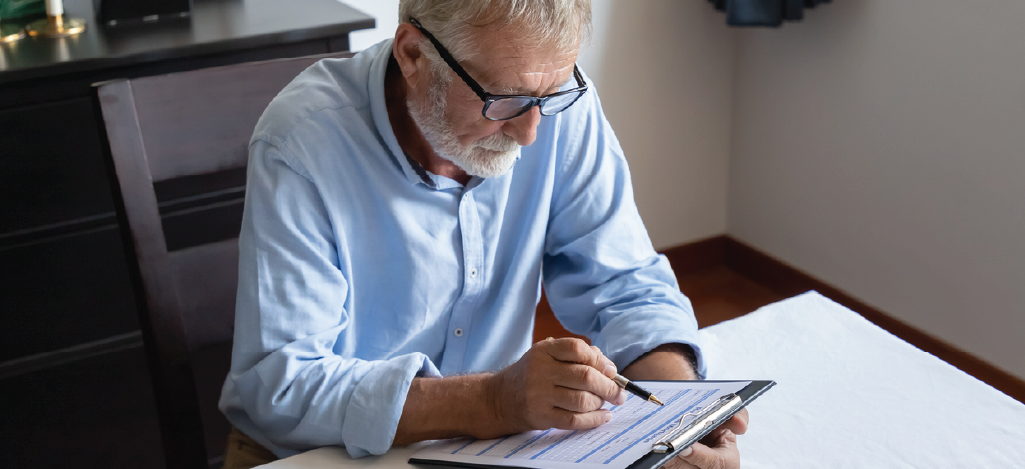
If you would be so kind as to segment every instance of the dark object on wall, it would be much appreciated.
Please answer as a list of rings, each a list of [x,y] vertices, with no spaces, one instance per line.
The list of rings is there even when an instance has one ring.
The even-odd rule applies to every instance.
[[[830,3],[832,0],[709,0],[717,10],[726,12],[727,24],[731,26],[757,26],[778,27],[782,25],[783,21],[798,21],[803,19],[803,9],[812,8],[822,3]]]
[[[220,178],[232,179],[246,167],[250,135],[265,107],[295,76],[321,58],[352,56],[345,53],[235,65],[131,80],[123,79],[99,84],[94,93],[95,103],[102,114],[101,131],[106,137],[105,156],[140,317],[155,393],[167,467],[201,469],[223,456],[229,426],[215,405],[230,364],[238,259],[237,227],[234,236],[180,249],[170,249],[161,212],[160,192],[172,192],[176,180],[191,186]],[[236,191],[234,198],[242,198],[245,193]]]
[[[111,26],[126,23],[161,21],[184,18],[188,16],[192,8],[192,0],[93,0],[94,8],[96,15],[96,21],[100,24]]]

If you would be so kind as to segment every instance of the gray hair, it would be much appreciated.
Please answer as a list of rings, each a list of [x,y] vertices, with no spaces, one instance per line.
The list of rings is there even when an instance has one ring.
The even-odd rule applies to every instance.
[[[474,29],[486,27],[508,28],[524,40],[524,46],[539,49],[563,50],[577,47],[589,37],[591,30],[591,0],[401,0],[399,6],[399,22],[403,23],[415,18],[442,43],[457,60],[468,60],[481,52],[472,35]],[[432,63],[432,72],[436,72],[445,66],[441,58],[425,38],[421,45],[421,49]]]

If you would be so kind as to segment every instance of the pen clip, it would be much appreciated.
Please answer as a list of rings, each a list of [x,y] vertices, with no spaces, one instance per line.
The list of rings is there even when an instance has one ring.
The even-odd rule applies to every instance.
[[[720,397],[704,408],[697,408],[682,415],[674,428],[668,431],[665,437],[653,444],[652,450],[656,453],[664,453],[676,450],[706,427],[712,425],[724,415],[742,404],[742,399],[733,392]],[[684,426],[686,418],[693,416],[698,417]]]

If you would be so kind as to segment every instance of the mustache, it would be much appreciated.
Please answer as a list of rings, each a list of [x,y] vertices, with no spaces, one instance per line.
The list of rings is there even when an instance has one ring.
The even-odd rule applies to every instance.
[[[492,151],[501,152],[510,152],[519,148],[520,146],[515,139],[503,133],[500,132],[483,138],[474,143],[474,146]]]

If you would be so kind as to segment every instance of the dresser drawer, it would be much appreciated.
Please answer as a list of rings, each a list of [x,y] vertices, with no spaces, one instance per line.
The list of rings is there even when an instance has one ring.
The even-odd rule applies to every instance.
[[[0,111],[0,235],[50,225],[65,223],[105,214],[113,221],[113,206],[102,156],[102,149],[90,98],[81,98],[46,104]]]
[[[0,467],[7,468],[154,468],[164,468],[164,463],[153,395],[143,347],[129,348],[15,376],[0,379],[0,401],[5,402],[0,421],[0,433],[3,437],[0,454]]]
[[[119,234],[115,225],[106,225],[80,234],[59,236],[48,240],[38,240],[19,246],[0,248],[0,283],[3,293],[0,298],[0,362],[36,353],[73,346],[133,331],[139,328],[133,295]]]

